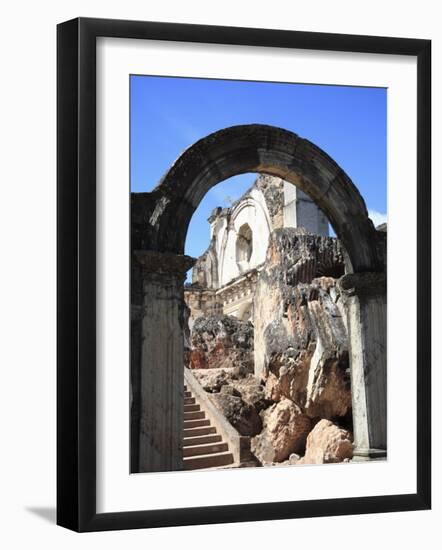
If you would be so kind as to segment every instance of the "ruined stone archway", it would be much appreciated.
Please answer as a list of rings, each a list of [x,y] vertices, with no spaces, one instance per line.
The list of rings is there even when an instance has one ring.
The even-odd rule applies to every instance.
[[[341,279],[341,288],[347,293],[347,313],[350,337],[353,404],[356,455],[367,456],[386,453],[386,331],[385,262],[379,235],[368,216],[364,200],[348,176],[325,152],[310,142],[284,129],[262,125],[246,125],[227,128],[214,133],[195,143],[181,155],[151,193],[140,193],[132,197],[132,248],[138,268],[133,276],[132,295],[135,311],[141,311],[138,317],[140,342],[132,342],[132,379],[135,383],[134,402],[138,402],[137,423],[131,433],[140,433],[137,471],[179,469],[180,445],[176,434],[182,421],[182,313],[182,281],[193,260],[183,255],[185,240],[190,219],[204,196],[214,185],[234,175],[250,172],[264,173],[279,177],[296,185],[312,199],[328,218],[348,255],[348,274]],[[162,412],[156,413],[152,403]]]
[[[134,248],[183,254],[188,225],[192,216],[205,194],[216,184],[232,176],[248,172],[265,173],[282,178],[294,184],[307,194],[326,215],[348,253],[353,271],[382,271],[384,267],[378,253],[376,231],[368,215],[365,204],[358,190],[342,169],[319,147],[289,131],[271,126],[254,124],[230,127],[214,133],[200,140],[183,152],[151,193],[142,193],[133,209],[134,236]]]

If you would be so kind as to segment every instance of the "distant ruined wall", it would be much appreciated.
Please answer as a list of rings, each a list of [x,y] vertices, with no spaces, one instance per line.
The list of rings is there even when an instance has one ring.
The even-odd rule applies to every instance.
[[[320,235],[328,235],[328,222],[323,214],[310,198],[293,185],[277,177],[261,174],[249,190],[228,208],[216,207],[209,218],[211,239],[208,249],[199,257],[192,271],[192,284],[186,286],[186,303],[191,308],[190,324],[201,315],[223,312],[241,319],[253,319],[253,295],[255,291],[256,279],[255,272],[259,270],[265,261],[270,234],[275,228],[294,227],[302,226],[312,233]]]
[[[287,227],[304,227],[308,232],[324,236],[328,236],[328,222],[324,215],[308,196],[293,185],[280,178],[267,175],[259,175],[251,188],[228,208],[216,207],[209,218],[211,238],[208,249],[198,259],[193,270],[192,282],[202,287],[218,289],[247,271],[263,263],[265,259],[270,233],[275,229]],[[248,252],[243,249],[250,247]]]

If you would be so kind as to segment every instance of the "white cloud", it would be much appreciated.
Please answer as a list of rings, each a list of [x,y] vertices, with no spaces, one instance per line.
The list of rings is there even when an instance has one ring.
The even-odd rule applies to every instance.
[[[380,224],[388,222],[387,221],[387,215],[386,213],[382,213],[374,210],[369,210],[368,212],[369,216],[373,222],[375,227],[379,226]]]

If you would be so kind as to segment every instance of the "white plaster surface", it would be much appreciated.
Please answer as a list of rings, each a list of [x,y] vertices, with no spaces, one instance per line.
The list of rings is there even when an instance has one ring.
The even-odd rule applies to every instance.
[[[270,220],[266,203],[260,190],[252,189],[251,196],[240,202],[237,207],[233,209],[232,213],[231,226],[228,228],[226,222],[223,222],[223,230],[217,233],[219,241],[217,241],[217,250],[219,245],[219,280],[222,286],[226,284],[247,270],[255,267],[262,263],[265,259],[269,236],[271,229]],[[253,252],[249,261],[240,271],[236,258],[236,244],[239,230],[244,224],[248,224],[252,231]],[[222,244],[225,240],[225,248],[223,249]]]

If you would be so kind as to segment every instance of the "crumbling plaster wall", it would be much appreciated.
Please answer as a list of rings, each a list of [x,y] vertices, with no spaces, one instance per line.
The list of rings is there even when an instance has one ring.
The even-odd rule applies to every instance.
[[[264,262],[269,235],[272,228],[266,203],[262,192],[256,188],[252,188],[246,197],[241,198],[233,208],[224,214],[220,224],[215,231],[219,264],[219,280],[220,286],[224,286],[247,270],[252,269]],[[246,224],[250,227],[252,234],[252,253],[247,265],[241,268],[238,263],[236,251],[238,235],[241,228]]]

